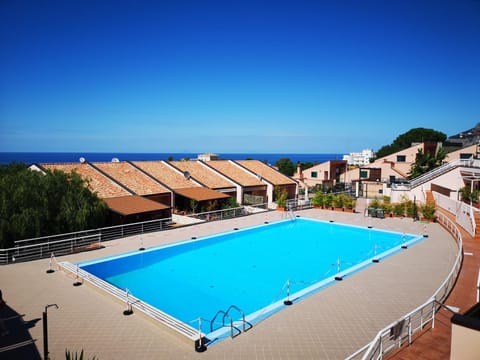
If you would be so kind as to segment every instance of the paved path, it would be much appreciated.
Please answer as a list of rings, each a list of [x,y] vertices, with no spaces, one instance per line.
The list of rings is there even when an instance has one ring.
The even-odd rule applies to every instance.
[[[448,233],[438,224],[425,224],[407,219],[370,219],[362,215],[312,209],[296,213],[302,216],[404,232],[423,234],[425,227],[430,237],[412,247],[339,282],[277,313],[261,322],[249,331],[233,339],[228,339],[210,347],[205,353],[196,353],[191,343],[173,332],[137,313],[127,317],[122,314],[125,306],[90,286],[73,287],[71,278],[60,272],[46,275],[49,259],[0,267],[0,286],[11,310],[24,315],[23,319],[31,327],[22,329],[36,343],[37,354],[43,354],[43,344],[41,315],[46,304],[57,303],[60,309],[49,308],[48,315],[50,357],[55,360],[64,358],[65,349],[76,350],[84,349],[87,357],[95,356],[100,360],[125,358],[148,359],[342,359],[372,340],[379,330],[427,300],[435,291],[450,271],[456,253],[455,244]],[[151,234],[141,235],[145,247],[191,238],[280,219],[285,213],[269,212],[231,220],[219,221]],[[139,249],[140,236],[134,237],[108,242],[104,249],[61,257],[59,261],[77,262]],[[15,331],[11,336],[1,338],[0,349],[21,340]],[[0,359],[17,358],[14,350],[0,352]]]

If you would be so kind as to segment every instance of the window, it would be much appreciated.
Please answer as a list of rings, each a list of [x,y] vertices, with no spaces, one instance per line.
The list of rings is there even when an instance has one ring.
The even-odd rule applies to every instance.
[[[406,160],[406,156],[404,155],[397,155],[397,162],[405,162]]]
[[[318,177],[318,173],[316,171],[312,171],[311,173],[311,177],[313,178],[317,178]]]

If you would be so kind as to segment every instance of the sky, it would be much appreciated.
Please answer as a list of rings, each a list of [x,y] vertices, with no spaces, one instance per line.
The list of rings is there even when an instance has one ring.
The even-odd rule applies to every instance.
[[[0,152],[128,152],[305,153],[346,153],[390,144],[399,135],[415,127],[431,128],[450,136],[473,127],[480,121],[480,0],[372,0],[210,1],[159,0],[155,1],[91,0],[0,0]]]

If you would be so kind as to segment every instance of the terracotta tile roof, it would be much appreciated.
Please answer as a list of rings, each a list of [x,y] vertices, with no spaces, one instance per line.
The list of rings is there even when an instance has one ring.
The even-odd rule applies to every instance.
[[[207,164],[216,170],[232,179],[238,183],[243,186],[255,186],[266,185],[261,181],[255,176],[251,174],[240,167],[233,163],[228,160],[217,160],[213,161],[209,161]]]
[[[256,160],[241,160],[239,161],[234,161],[248,169],[255,174],[257,174],[268,181],[276,185],[296,184],[295,181],[281,173],[277,170],[267,165],[260,161]]]
[[[236,185],[216,173],[214,170],[208,168],[198,161],[171,161],[173,162],[168,162],[182,171],[188,171],[192,177],[196,179],[209,188],[212,189],[230,188]]]
[[[185,178],[183,174],[178,172],[167,164],[162,161],[134,161],[133,164],[141,169],[147,173],[172,189],[191,188],[197,186],[194,182]]]
[[[131,195],[131,193],[98,171],[87,163],[70,163],[66,164],[39,164],[44,168],[52,170],[57,170],[69,173],[74,171],[80,175],[81,177],[89,182],[89,187],[92,191],[97,193],[98,197],[103,199],[122,196]]]
[[[169,190],[139,170],[134,166],[127,162],[97,162],[92,164],[99,169],[138,195],[148,195],[165,193],[170,192]]]
[[[178,189],[174,192],[185,197],[199,201],[212,200],[229,198],[229,196],[225,194],[206,188],[196,187],[188,188]]]
[[[169,207],[163,204],[139,196],[133,195],[120,197],[110,198],[104,200],[109,208],[113,211],[122,215],[129,215],[156,211],[168,209]]]

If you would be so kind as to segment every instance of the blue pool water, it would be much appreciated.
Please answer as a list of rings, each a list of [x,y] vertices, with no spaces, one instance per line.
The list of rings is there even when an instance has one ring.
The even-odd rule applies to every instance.
[[[194,321],[199,318],[212,319],[219,310],[225,310],[233,304],[258,319],[281,307],[288,291],[294,301],[333,282],[336,276],[344,276],[372,263],[372,258],[381,258],[401,249],[402,245],[418,242],[424,236],[383,231],[315,220],[298,218],[294,220],[288,220],[177,243],[79,264],[80,268],[124,290],[128,288],[131,294],[179,320],[195,327]],[[210,324],[205,322],[204,333],[210,333]]]

